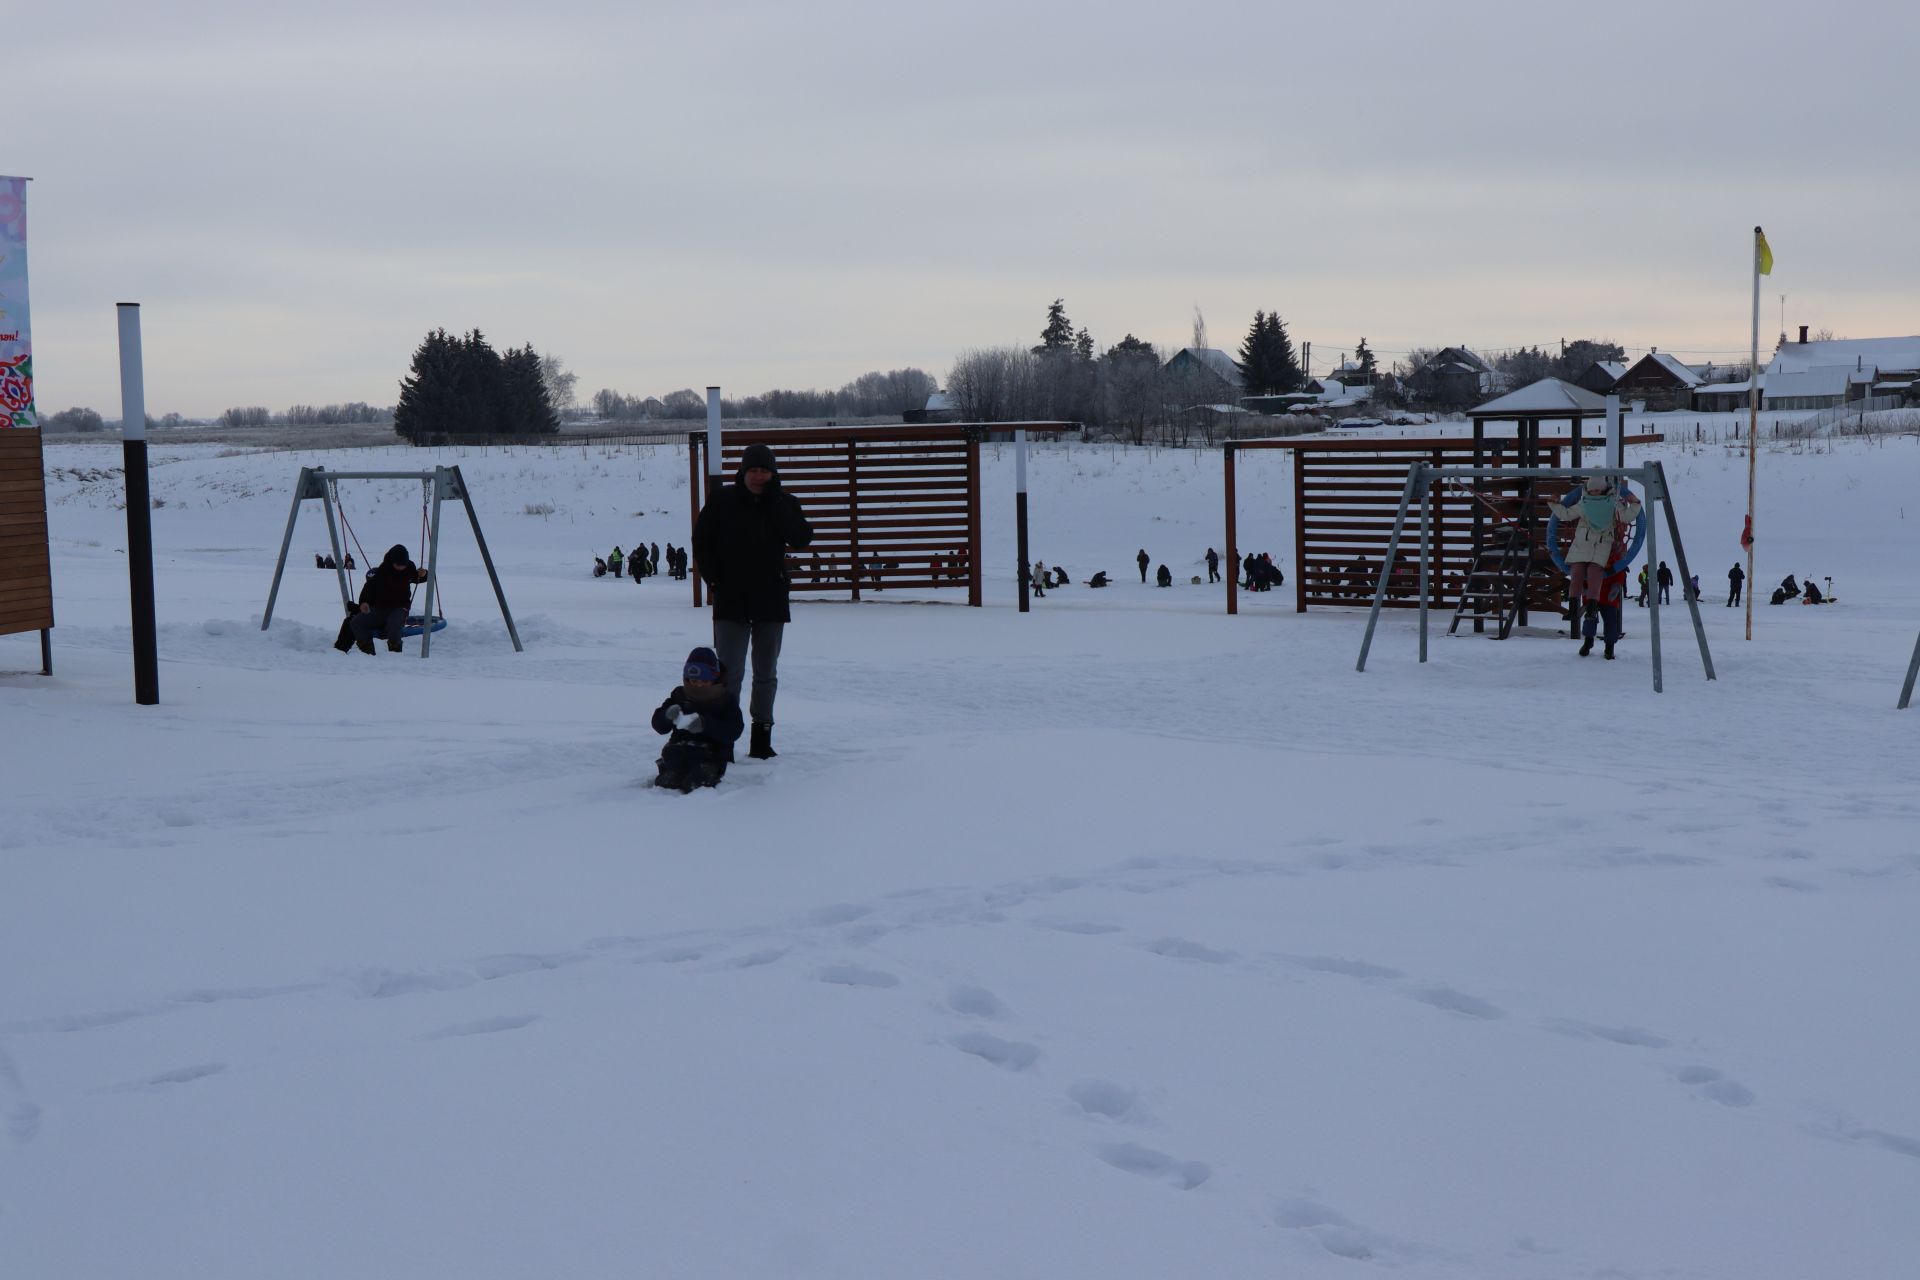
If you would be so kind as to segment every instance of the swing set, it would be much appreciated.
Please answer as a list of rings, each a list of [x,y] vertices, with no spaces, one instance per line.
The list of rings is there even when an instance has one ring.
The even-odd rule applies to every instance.
[[[302,502],[313,498],[322,502],[343,609],[350,614],[356,610],[355,599],[347,580],[340,530],[345,530],[369,572],[381,563],[380,558],[369,558],[352,528],[338,488],[341,481],[380,480],[411,480],[421,484],[421,543],[427,550],[425,593],[417,614],[410,603],[405,635],[421,637],[420,657],[428,657],[432,634],[446,628],[446,618],[433,612],[439,587],[437,568],[443,500],[458,499],[464,507],[510,638],[517,653],[523,649],[465,482],[458,467],[436,467],[429,471],[331,471],[323,467],[302,467],[296,481],[295,492],[260,629],[269,628]]]

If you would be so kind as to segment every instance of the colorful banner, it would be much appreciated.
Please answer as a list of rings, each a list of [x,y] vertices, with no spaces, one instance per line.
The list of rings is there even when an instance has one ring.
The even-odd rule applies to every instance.
[[[38,420],[34,401],[27,272],[26,178],[0,177],[0,428],[37,428]]]

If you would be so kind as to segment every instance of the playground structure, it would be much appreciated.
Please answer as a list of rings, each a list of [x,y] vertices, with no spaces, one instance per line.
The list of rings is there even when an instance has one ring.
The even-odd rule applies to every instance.
[[[1646,536],[1646,560],[1649,565],[1658,561],[1658,505],[1672,538],[1682,584],[1691,579],[1663,466],[1657,460],[1639,467],[1547,468],[1539,467],[1501,468],[1436,466],[1420,462],[1409,467],[1373,595],[1372,604],[1356,670],[1364,671],[1378,619],[1391,582],[1411,507],[1418,500],[1420,547],[1416,606],[1419,612],[1419,662],[1428,661],[1428,619],[1434,543],[1432,535],[1432,494],[1435,483],[1453,481],[1516,480],[1529,485],[1538,480],[1575,480],[1604,475],[1640,485]],[[1649,593],[1649,627],[1653,687],[1656,692],[1664,691],[1658,590]],[[1696,594],[1683,590],[1707,680],[1716,679]]]
[[[987,424],[960,424],[723,431],[721,465],[713,467],[706,433],[689,434],[690,530],[715,485],[732,481],[747,446],[760,443],[775,449],[781,486],[798,500],[815,534],[811,547],[788,554],[792,593],[846,592],[856,602],[865,590],[967,588],[969,606],[982,604],[980,446]],[[1059,430],[1065,423],[990,424],[994,432],[1024,427]],[[690,575],[695,608],[703,605],[703,583],[696,564]]]
[[[419,482],[422,487],[422,540],[426,548],[426,581],[421,585],[425,594],[417,612],[422,660],[429,655],[432,634],[445,626],[445,620],[434,614],[442,502],[457,498],[463,505],[515,652],[524,651],[459,466],[438,466],[428,471],[331,471],[323,467],[302,467],[298,479],[260,630],[269,628],[302,502],[313,498],[322,502],[342,604],[347,613],[353,613],[356,599],[348,584],[340,529],[344,527],[357,548],[359,544],[340,502],[338,485],[343,481],[399,480]],[[362,566],[369,571],[381,563],[377,557],[369,559],[361,547]],[[415,619],[410,616],[407,634],[414,634]],[[336,528],[335,511],[341,522]]]
[[[0,429],[0,635],[32,631],[39,631],[43,676],[52,674],[50,632],[54,622],[42,439],[37,427]]]
[[[1294,459],[1295,609],[1303,613],[1310,607],[1365,607],[1371,597],[1375,568],[1390,539],[1398,498],[1410,465],[1440,467],[1466,465],[1487,470],[1490,476],[1470,483],[1437,481],[1429,498],[1435,551],[1433,598],[1438,603],[1456,603],[1479,548],[1487,542],[1489,530],[1518,523],[1535,546],[1535,563],[1543,570],[1551,558],[1545,546],[1545,496],[1535,496],[1515,467],[1560,465],[1564,456],[1577,466],[1585,448],[1598,442],[1577,434],[1549,439],[1532,430],[1517,437],[1489,437],[1477,422],[1475,438],[1346,438],[1298,437],[1225,443],[1226,556],[1235,570],[1243,553],[1238,544],[1237,456],[1241,451],[1278,450]],[[1558,598],[1547,574],[1537,574],[1524,604],[1527,609],[1556,609]],[[1394,582],[1384,608],[1416,608],[1412,582]],[[1239,613],[1238,574],[1228,574],[1227,613]],[[1626,437],[1628,445],[1659,442],[1659,433]]]
[[[1235,475],[1237,450],[1278,449],[1294,454],[1296,611],[1305,612],[1310,605],[1355,607],[1367,602],[1374,573],[1370,557],[1380,556],[1391,539],[1396,500],[1409,466],[1465,464],[1488,473],[1468,483],[1449,480],[1426,498],[1439,565],[1429,587],[1438,601],[1463,600],[1490,552],[1497,550],[1505,577],[1517,579],[1518,591],[1500,618],[1499,638],[1507,638],[1514,624],[1526,625],[1530,609],[1558,610],[1562,593],[1547,569],[1556,556],[1544,537],[1546,497],[1537,495],[1517,469],[1560,466],[1564,448],[1571,466],[1580,467],[1585,448],[1603,444],[1583,431],[1589,421],[1604,420],[1608,448],[1662,441],[1660,433],[1625,437],[1617,398],[1604,398],[1562,380],[1546,378],[1471,409],[1472,438],[1310,437],[1227,442],[1225,449],[1226,539],[1230,561],[1239,568]],[[1429,596],[1415,600],[1411,574],[1391,583],[1385,607],[1423,608]],[[1567,436],[1543,438],[1541,423],[1567,421]],[[1238,578],[1228,577],[1228,613],[1238,613]],[[1512,436],[1489,435],[1489,424],[1513,422]],[[1478,633],[1489,616],[1477,609],[1469,617]],[[1623,465],[1624,449],[1615,450],[1612,465]]]

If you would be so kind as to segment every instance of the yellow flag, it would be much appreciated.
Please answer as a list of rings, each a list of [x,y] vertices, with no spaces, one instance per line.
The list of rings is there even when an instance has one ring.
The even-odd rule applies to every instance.
[[[1755,231],[1756,239],[1756,259],[1758,273],[1762,275],[1770,275],[1774,265],[1774,258],[1766,238],[1760,228],[1756,227]]]

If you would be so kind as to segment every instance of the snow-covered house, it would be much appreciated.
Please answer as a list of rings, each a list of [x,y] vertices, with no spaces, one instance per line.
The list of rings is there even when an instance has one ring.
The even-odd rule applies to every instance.
[[[1768,408],[1797,409],[1828,408],[1874,396],[1908,396],[1920,374],[1920,336],[1818,341],[1808,341],[1806,327],[1802,325],[1799,342],[1782,344],[1765,369],[1762,387]]]
[[[955,406],[947,393],[935,390],[928,398],[922,409],[903,411],[902,422],[910,424],[953,422],[955,416]]]
[[[1228,352],[1213,348],[1185,347],[1170,358],[1164,367],[1164,372],[1177,378],[1191,379],[1198,387],[1213,382],[1219,383],[1221,389],[1184,397],[1197,402],[1212,400],[1231,401],[1244,389],[1244,379],[1240,368]]]
[[[1632,364],[1618,379],[1610,391],[1625,400],[1643,401],[1648,411],[1688,410],[1693,407],[1693,391],[1704,382],[1700,374],[1671,355],[1656,349]]]
[[[1403,384],[1409,399],[1420,404],[1437,408],[1462,408],[1476,403],[1496,388],[1496,379],[1491,367],[1477,355],[1463,347],[1447,347],[1438,352],[1410,374]]]
[[[1596,361],[1591,364],[1574,379],[1574,384],[1596,394],[1605,395],[1611,392],[1629,366],[1623,361]]]

